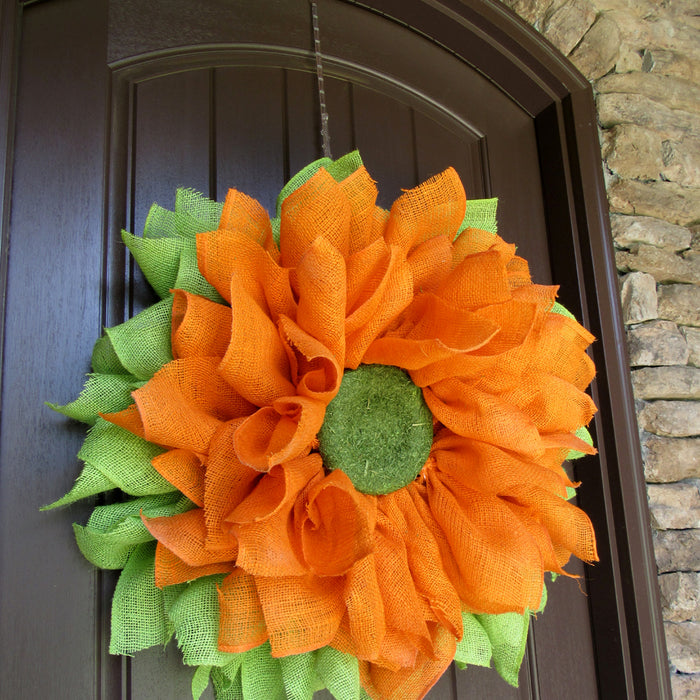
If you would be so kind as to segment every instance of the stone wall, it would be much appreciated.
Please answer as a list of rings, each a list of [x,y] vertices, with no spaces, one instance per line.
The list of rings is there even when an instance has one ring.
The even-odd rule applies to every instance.
[[[631,372],[647,483],[674,698],[700,698],[700,315],[700,4],[695,0],[504,0],[512,9],[550,40],[592,82],[597,102],[601,145],[625,322],[627,326]]]

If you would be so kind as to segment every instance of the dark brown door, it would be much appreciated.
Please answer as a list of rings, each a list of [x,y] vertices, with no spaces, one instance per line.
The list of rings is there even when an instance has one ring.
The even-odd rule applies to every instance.
[[[308,0],[232,2],[228,0],[51,0],[27,4],[4,3],[3,118],[10,114],[6,195],[3,281],[6,288],[0,500],[0,610],[2,698],[101,698],[168,699],[189,697],[191,672],[181,665],[175,645],[138,654],[134,660],[108,656],[109,605],[115,577],[93,570],[78,554],[69,523],[86,519],[88,504],[39,515],[38,508],[67,490],[80,470],[75,457],[84,431],[41,406],[44,400],[67,402],[79,392],[93,343],[103,326],[115,325],[153,301],[151,294],[124,254],[118,234],[121,227],[140,233],[151,202],[171,206],[176,186],[187,185],[221,200],[230,186],[256,196],[271,212],[278,192],[288,177],[322,154]],[[469,197],[499,196],[499,230],[530,262],[534,279],[545,284],[571,264],[550,258],[564,244],[552,242],[552,222],[561,214],[551,200],[557,188],[542,165],[542,140],[557,139],[556,125],[546,132],[547,103],[529,105],[526,90],[519,98],[439,44],[405,25],[348,2],[325,0],[318,3],[334,157],[358,147],[387,207],[400,192],[452,164],[459,171]],[[491,669],[450,670],[431,693],[430,698],[622,698],[632,686],[630,670],[605,671],[604,650],[628,659],[627,641],[601,639],[601,632],[619,636],[621,602],[615,603],[616,553],[600,574],[613,614],[603,622],[600,611],[590,614],[587,590],[590,573],[574,565],[579,580],[559,580],[551,589],[547,611],[534,623],[518,691],[509,687]],[[468,23],[445,13],[443,26],[464,32]],[[583,464],[580,479],[600,469],[595,459]]]

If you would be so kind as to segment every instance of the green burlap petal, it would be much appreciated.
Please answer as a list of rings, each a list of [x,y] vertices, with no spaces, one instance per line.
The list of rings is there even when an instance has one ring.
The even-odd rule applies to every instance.
[[[49,510],[67,505],[92,496],[115,489],[116,485],[96,467],[86,462],[74,485],[69,492],[57,500],[40,508],[41,511]]]
[[[361,691],[359,673],[359,667],[357,658],[328,646],[318,650],[316,657],[316,671],[318,676],[323,684],[337,700],[359,700]]]
[[[110,339],[107,335],[103,335],[95,342],[92,353],[91,364],[94,372],[100,374],[126,374],[134,380],[136,379],[125,369],[115,351]]]
[[[71,490],[62,498],[43,508],[49,509],[70,504],[81,499],[117,488],[132,496],[154,495],[175,492],[176,488],[156,471],[152,464],[153,458],[165,450],[99,417],[89,432],[77,456],[85,463],[82,471]]]
[[[170,516],[190,510],[195,504],[178,492],[170,494],[145,497],[108,505],[96,507],[85,526],[72,524],[78,546],[85,558],[99,568],[110,569],[123,569],[130,555],[137,546],[154,539],[143,523],[141,514],[150,517]]]
[[[241,677],[241,659],[236,659],[224,667],[215,667],[211,669],[211,678],[214,688],[217,700],[244,700]]]
[[[117,583],[112,602],[110,653],[129,655],[154,645],[165,645],[173,634],[173,628],[166,613],[166,598],[177,594],[179,586],[173,586],[161,591],[155,585],[155,541],[138,545],[130,555]]]
[[[282,674],[282,668],[279,660],[272,657],[269,642],[245,652],[245,657],[242,661],[241,668],[241,677],[244,700],[283,700],[285,696],[285,689]]]
[[[65,405],[60,405],[47,402],[47,406],[68,417],[93,426],[101,413],[116,412],[127,408],[133,401],[130,393],[143,385],[143,381],[137,380],[128,374],[90,374],[83,389],[77,399]]]
[[[193,700],[199,700],[199,699],[209,685],[212,668],[212,666],[203,665],[197,667],[193,675],[191,687]]]
[[[281,190],[276,203],[276,218],[281,214],[282,203],[286,197],[308,181],[322,168],[328,171],[331,176],[338,182],[342,181],[362,166],[363,164],[359,151],[355,150],[334,161],[326,157],[316,160],[305,167],[290,179]],[[279,245],[279,238],[275,239]]]
[[[489,668],[491,662],[492,654],[491,644],[487,634],[475,615],[464,611],[462,615],[463,629],[463,637],[457,644],[455,656],[455,661],[458,667],[463,669],[468,665],[475,665]]]
[[[576,321],[575,317],[568,309],[558,302],[555,302],[551,310],[551,313],[556,313],[562,315]]]
[[[593,447],[593,439],[588,429],[584,425],[575,431],[575,435],[580,439]],[[576,450],[571,450],[567,455],[567,460],[577,459],[586,456],[586,453]]]
[[[218,650],[219,618],[219,604],[217,587],[224,578],[224,574],[199,578],[189,583],[173,601],[167,612],[175,633],[178,645],[182,651],[184,663],[192,666],[205,665],[221,667],[229,663],[234,655]]]
[[[503,679],[514,687],[518,687],[518,677],[525,651],[530,620],[533,613],[528,610],[524,613],[482,614],[478,615],[463,611],[463,637],[457,644],[455,659],[457,666],[462,670],[468,665],[489,667],[492,659],[496,670]],[[540,606],[536,612],[543,612],[547,601],[547,590],[544,585]]]
[[[105,330],[106,335],[123,368],[137,379],[148,380],[165,364],[173,360],[171,346],[172,298],[167,298],[149,307],[122,324]]]
[[[497,232],[497,219],[496,219],[498,200],[497,198],[489,198],[487,199],[479,199],[467,200],[464,218],[458,230],[456,238],[467,228],[473,228],[487,231],[496,234]]]
[[[164,449],[139,437],[128,431],[103,419],[99,418],[89,433],[78,455],[80,459],[95,466],[123,491],[134,496],[152,495],[176,491],[175,487],[171,484],[154,469],[151,462],[158,455],[164,453]]]
[[[514,687],[518,687],[518,675],[525,651],[530,617],[529,613],[522,615],[515,613],[505,613],[497,615],[480,615],[476,616],[480,624],[488,636],[492,651],[494,667],[504,680]]]
[[[201,231],[215,230],[218,226],[222,214],[223,204],[210,199],[195,190],[188,188],[179,188],[176,193],[175,208],[175,213],[180,214],[186,214],[194,218],[203,227]]]
[[[285,695],[288,700],[305,700],[312,697],[317,685],[315,670],[316,661],[314,652],[283,657],[279,659]]]
[[[184,241],[176,238],[152,238],[138,237],[126,231],[122,231],[122,240],[128,248],[150,284],[161,299],[168,297],[175,284],[178,274]]]

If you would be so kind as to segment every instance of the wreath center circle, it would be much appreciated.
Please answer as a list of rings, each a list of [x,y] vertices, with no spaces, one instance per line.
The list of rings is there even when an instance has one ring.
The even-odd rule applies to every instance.
[[[349,477],[356,489],[365,494],[378,495],[391,493],[407,485],[415,479],[428,458],[433,440],[433,425],[432,416],[420,390],[403,370],[389,365],[369,364],[345,372],[338,393],[328,406],[323,425],[318,435],[320,452],[327,469],[340,469]]]

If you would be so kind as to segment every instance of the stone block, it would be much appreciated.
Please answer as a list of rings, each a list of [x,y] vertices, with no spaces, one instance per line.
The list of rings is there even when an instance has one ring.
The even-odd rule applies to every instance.
[[[688,327],[681,327],[681,331],[686,339],[686,341],[689,351],[688,364],[692,365],[696,367],[700,367],[700,329]]]
[[[679,140],[669,139],[664,140],[661,145],[661,151],[663,166],[660,173],[664,179],[675,182],[686,187],[700,187],[700,138],[688,135]]]
[[[534,24],[539,23],[552,3],[552,0],[503,0],[503,3],[512,9],[520,17],[530,24]]]
[[[651,66],[649,71],[662,75],[668,75],[689,80],[700,84],[700,60],[689,56],[674,50],[668,50],[655,48],[649,51]]]
[[[542,34],[566,56],[571,52],[594,22],[596,15],[596,11],[592,3],[587,0],[571,0],[555,10],[545,21]]]
[[[614,67],[619,55],[620,33],[616,23],[602,14],[594,23],[570,56],[571,60],[582,73],[591,81],[595,80],[605,75]]]
[[[662,143],[666,140],[666,134],[646,127],[642,127],[635,124],[618,124],[610,129],[610,134],[603,152],[603,157],[608,167],[613,172],[624,178],[648,180],[658,180],[664,167]]]
[[[700,402],[690,401],[661,400],[648,403],[643,407],[638,416],[640,428],[656,435],[672,437],[690,437],[700,435]]]
[[[653,366],[686,365],[689,353],[685,338],[673,322],[660,320],[647,323],[632,327],[627,332],[628,347],[631,366]]]
[[[664,626],[669,660],[674,669],[682,673],[700,673],[700,623],[696,622],[665,622]]]
[[[671,484],[648,484],[647,489],[652,527],[659,530],[683,530],[700,528],[700,497],[696,483],[690,482],[680,482]]]
[[[598,119],[602,127],[609,128],[617,124],[634,124],[651,128],[675,138],[682,138],[687,132],[700,133],[700,115],[682,110],[673,110],[664,105],[642,95],[619,93],[597,94]]]
[[[661,399],[674,399],[685,400],[700,399],[700,368],[680,366],[665,366],[661,367],[643,367],[632,372],[632,382],[635,398],[648,400]]]
[[[673,110],[680,110],[700,113],[700,87],[690,80],[644,72],[630,72],[628,73],[615,73],[604,76],[595,83],[595,88],[598,93],[621,93],[642,95],[664,105]]]
[[[656,181],[646,182],[629,179],[620,179],[611,183],[608,189],[608,197],[612,212],[617,213],[642,215],[662,218],[675,224],[686,225],[694,222],[700,218],[700,189],[683,187],[673,182]]]
[[[645,244],[639,244],[632,247],[629,252],[623,251],[616,252],[616,265],[620,271],[639,271],[651,274],[658,283],[687,283],[696,284],[700,283],[700,258],[684,258],[673,252]]]
[[[634,272],[623,276],[621,286],[621,301],[624,324],[633,324],[654,319],[658,316],[658,308],[655,279],[650,275],[640,272]]]
[[[674,700],[698,700],[700,697],[700,674],[688,674],[674,673],[671,677],[672,695]]]
[[[658,578],[661,598],[663,620],[675,622],[696,621],[700,620],[700,573],[694,572],[673,572],[660,575]]]
[[[691,231],[685,227],[675,225],[657,218],[642,216],[632,216],[613,214],[611,218],[611,227],[615,244],[622,248],[628,248],[635,244],[646,244],[672,251],[683,251],[690,247],[692,236]]]
[[[654,530],[652,534],[657,567],[660,573],[675,571],[700,571],[700,530],[694,529],[686,530]]]
[[[642,441],[642,453],[644,461],[645,477],[648,482],[658,483],[665,482],[674,482],[689,478],[700,478],[700,438],[674,438],[651,435],[645,435]]]
[[[658,313],[660,318],[669,320],[682,325],[700,327],[700,287],[694,285],[680,284],[660,285],[657,291],[658,297]],[[676,364],[685,364],[680,362]]]
[[[656,483],[673,482],[689,478],[700,478],[700,438],[672,438],[653,435],[646,435],[642,442],[642,454],[644,459],[645,477],[648,482]]]

